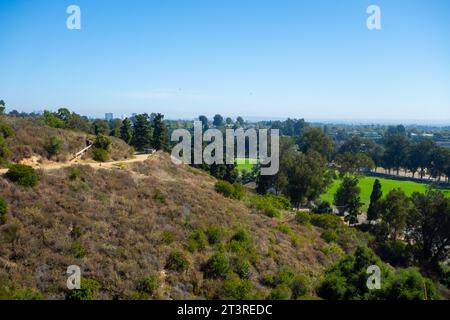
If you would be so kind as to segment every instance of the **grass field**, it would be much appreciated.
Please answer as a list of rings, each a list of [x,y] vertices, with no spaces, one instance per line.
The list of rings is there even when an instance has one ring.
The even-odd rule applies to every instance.
[[[254,165],[257,164],[257,159],[247,158],[237,158],[236,161],[237,170],[241,173],[243,171],[251,172],[253,168]]]
[[[402,189],[408,196],[415,192],[425,192],[427,188],[427,184],[414,182],[410,181],[404,181],[394,180],[388,179],[378,178],[382,186],[383,196],[390,192],[389,191],[393,189],[398,188]],[[360,179],[359,185],[361,189],[361,201],[364,203],[363,210],[366,211],[370,203],[370,197],[375,179],[375,177],[364,177]],[[340,180],[335,180],[329,189],[325,194],[321,196],[321,199],[328,202],[333,203],[334,195],[340,184]],[[443,192],[450,197],[450,189],[442,189]]]

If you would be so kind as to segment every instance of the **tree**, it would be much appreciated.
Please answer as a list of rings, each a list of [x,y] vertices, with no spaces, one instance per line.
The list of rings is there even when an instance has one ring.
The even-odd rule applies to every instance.
[[[227,125],[232,125],[233,124],[233,120],[229,117],[227,117],[225,121]]]
[[[429,190],[426,194],[416,193],[412,194],[412,201],[414,205],[410,210],[407,221],[406,233],[409,241],[416,249],[418,258],[425,265],[429,265],[433,267],[437,266],[438,262],[448,257],[450,246],[450,201],[442,192]]]
[[[153,120],[153,140],[152,138],[153,147],[157,150],[169,151],[168,142],[168,131],[166,126],[163,121],[164,117],[162,114],[158,113],[159,114],[156,114]]]
[[[240,116],[238,116],[235,122],[235,126],[237,127],[241,127],[243,126],[245,122],[243,118]]]
[[[2,100],[0,100],[0,116],[4,114],[5,112],[6,107],[5,106],[5,102]]]
[[[409,212],[410,205],[410,201],[405,194],[401,189],[393,189],[388,193],[386,197],[382,202],[381,210],[380,215],[382,222],[386,227],[388,235],[391,240],[396,241],[399,237],[403,235],[405,231],[407,219]]]
[[[213,125],[217,127],[219,127],[223,125],[223,118],[220,114],[216,114],[214,117],[213,121]]]
[[[386,148],[384,156],[384,162],[388,169],[395,169],[398,176],[401,167],[406,167],[406,164],[409,146],[409,142],[405,134],[398,134],[388,134],[384,137],[385,143]]]
[[[136,115],[134,125],[134,133],[132,139],[132,144],[138,151],[142,151],[146,148],[150,147],[152,138],[152,130],[148,114],[140,114]]]
[[[309,127],[304,129],[300,137],[299,142],[300,151],[306,153],[310,151],[314,151],[320,154],[328,160],[334,149],[334,144],[330,137],[325,134],[322,129]]]
[[[97,148],[105,150],[109,150],[109,148],[111,144],[111,139],[107,136],[102,134],[98,134],[96,138],[93,145],[96,149]]]
[[[382,192],[382,187],[380,182],[377,178],[374,182],[373,189],[370,198],[370,203],[367,214],[367,219],[370,221],[376,220],[378,219],[381,208],[381,202],[383,193]]]
[[[358,153],[344,152],[346,153],[341,153],[337,155],[335,161],[338,166],[339,171],[342,177],[343,176],[348,173],[354,175],[359,174],[364,169],[372,170],[375,166],[375,165],[371,158],[367,154],[363,153]]]
[[[120,128],[120,138],[128,144],[131,142],[133,134],[132,122],[127,118],[126,118],[122,121],[122,125]]]
[[[358,178],[350,176],[345,176],[334,197],[334,203],[338,208],[342,215],[343,214],[348,211],[348,215],[344,218],[351,224],[354,224],[358,222],[357,216],[361,213],[359,211],[362,205],[360,197],[361,190],[358,185],[359,181]]]
[[[202,115],[200,116],[198,117],[200,118],[198,118],[201,123],[202,121],[202,127],[204,130],[208,129],[208,118],[206,116]]]
[[[109,126],[107,121],[99,119],[96,119],[92,124],[93,129],[93,133],[96,135],[101,135],[99,134],[106,135],[109,133]]]

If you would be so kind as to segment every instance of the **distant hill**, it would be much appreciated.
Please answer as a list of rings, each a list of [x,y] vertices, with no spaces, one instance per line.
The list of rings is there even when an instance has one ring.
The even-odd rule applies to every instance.
[[[86,140],[94,141],[95,136],[84,132],[53,128],[45,125],[42,119],[38,118],[30,118],[8,117],[4,116],[0,118],[0,124],[4,123],[13,129],[15,135],[6,140],[11,153],[7,160],[14,162],[18,162],[27,159],[35,158],[42,159],[46,159],[48,155],[44,145],[54,136],[63,142],[61,151],[51,160],[61,162],[70,160],[72,156],[86,146]],[[111,155],[111,160],[119,160],[128,158],[132,156],[133,152],[132,148],[118,138],[111,137],[112,142]],[[88,153],[86,157],[91,157]]]

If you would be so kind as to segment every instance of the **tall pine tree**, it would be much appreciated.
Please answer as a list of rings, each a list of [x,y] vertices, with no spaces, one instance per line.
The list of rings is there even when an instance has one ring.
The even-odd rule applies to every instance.
[[[377,178],[374,183],[372,192],[370,198],[370,203],[367,214],[367,219],[370,221],[376,220],[378,219],[381,207],[382,191],[382,187],[380,182]]]
[[[132,122],[127,118],[126,118],[122,121],[122,125],[120,128],[120,138],[126,142],[128,144],[130,143],[132,138],[133,134]]]
[[[135,117],[134,129],[134,133],[132,139],[132,145],[139,151],[144,151],[144,149],[151,146],[152,134],[152,129],[149,118],[148,114],[140,114]]]
[[[153,141],[152,139],[153,147],[157,150],[159,150],[168,151],[169,147],[168,146],[168,131],[166,126],[163,121],[164,117],[162,114],[158,113],[153,120]]]

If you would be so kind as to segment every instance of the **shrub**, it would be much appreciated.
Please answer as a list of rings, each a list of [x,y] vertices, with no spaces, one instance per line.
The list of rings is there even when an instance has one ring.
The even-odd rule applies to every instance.
[[[316,213],[321,214],[332,214],[333,212],[333,211],[332,207],[330,203],[326,201],[321,201],[318,205],[315,211]]]
[[[232,259],[232,270],[241,277],[241,278],[246,279],[250,277],[250,264],[248,260],[244,258],[240,257],[235,257],[237,258]]]
[[[293,299],[297,299],[305,295],[308,291],[308,283],[306,279],[302,276],[296,276],[292,281],[291,285],[292,297]]]
[[[230,266],[228,258],[223,254],[221,253],[216,253],[208,260],[203,269],[204,274],[206,278],[211,278],[215,279],[219,278],[223,278],[228,274],[230,270]]]
[[[81,176],[81,170],[79,168],[74,168],[71,172],[70,171],[69,178],[71,181],[78,180]]]
[[[99,148],[93,148],[92,151],[92,155],[94,160],[100,162],[104,162],[108,161],[109,157],[109,153],[107,150]]]
[[[234,188],[232,184],[226,181],[217,181],[215,185],[215,190],[219,193],[220,193],[226,197],[231,198],[234,192]]]
[[[158,277],[155,275],[150,275],[146,277],[145,277],[141,284],[140,283],[139,291],[142,292],[152,295],[155,293],[158,288],[159,284],[158,283]]]
[[[246,193],[246,190],[244,186],[237,182],[232,185],[234,190],[233,191],[232,198],[233,198],[237,200],[242,200],[244,197]]]
[[[13,129],[9,126],[5,124],[0,124],[0,136],[3,136],[3,138],[7,139],[7,138],[15,136],[15,133]]]
[[[93,147],[99,149],[108,150],[111,144],[111,142],[110,138],[102,134],[98,134],[94,142]]]
[[[327,229],[321,234],[321,238],[325,241],[329,243],[332,242],[336,242],[337,238],[337,235],[335,231],[331,229]]]
[[[439,297],[437,290],[433,282],[429,279],[422,276],[419,271],[413,268],[406,269],[399,269],[392,277],[388,278],[387,283],[378,295],[381,299],[392,300],[437,300]]]
[[[273,218],[280,218],[281,216],[281,212],[277,209],[274,207],[270,206],[265,208],[264,209],[263,211],[266,216]]]
[[[291,289],[285,284],[281,284],[272,289],[268,297],[266,298],[269,300],[287,300],[291,299],[292,293]]]
[[[207,228],[206,233],[207,238],[210,245],[212,245],[219,244],[221,241],[223,237],[223,231],[220,227],[216,226],[211,226]]]
[[[339,216],[333,215],[312,214],[311,215],[311,223],[315,226],[325,229],[336,229],[343,225],[343,224],[342,220],[338,217]]]
[[[1,136],[0,137],[0,160],[5,158],[9,157],[11,153],[9,149],[5,139]]]
[[[18,164],[14,164],[9,167],[8,171],[5,176],[11,181],[25,187],[33,187],[37,185],[39,178],[36,172],[32,167],[24,165]]]
[[[97,298],[98,292],[100,288],[100,284],[95,280],[82,277],[81,280],[81,284],[80,289],[76,289],[72,290],[66,295],[66,299],[69,300],[96,300]]]
[[[282,216],[280,210],[288,210],[291,206],[290,200],[282,195],[278,195],[276,196],[271,194],[267,194],[263,196],[259,195],[253,196],[250,200],[251,206],[261,211],[266,215],[273,218],[278,218]]]
[[[311,218],[309,213],[305,212],[297,212],[296,217],[297,224],[298,223],[302,225],[306,225],[310,224]]]
[[[0,196],[0,225],[4,224],[6,221],[7,217],[7,213],[8,209],[7,210],[7,205],[6,201],[2,198]]]
[[[174,251],[172,252],[171,252],[168,258],[166,263],[166,267],[167,269],[175,271],[180,272],[187,270],[189,266],[189,262],[183,253],[179,251]]]
[[[62,140],[58,138],[53,136],[44,144],[44,148],[48,154],[49,158],[58,154],[62,148],[63,142]]]
[[[72,243],[71,250],[72,255],[76,258],[80,258],[80,259],[86,256],[88,252],[87,251],[82,245],[80,242],[76,241]]]
[[[199,229],[194,230],[194,231],[191,235],[188,240],[188,247],[189,251],[194,252],[198,250],[202,250],[205,249],[208,243],[207,238],[203,230],[199,228]]]
[[[229,275],[223,282],[223,286],[220,295],[220,299],[246,300],[252,299],[252,290],[253,290],[251,281],[246,279],[244,281],[235,275]]]

